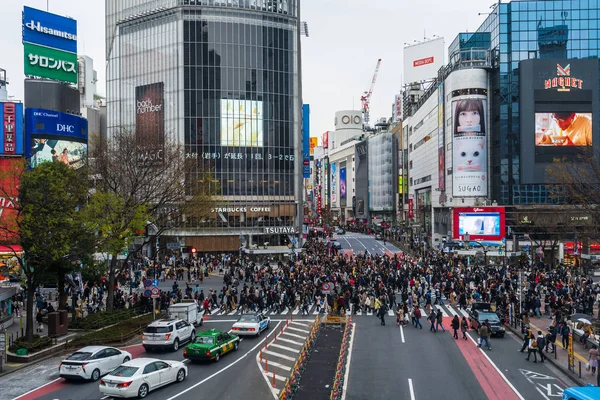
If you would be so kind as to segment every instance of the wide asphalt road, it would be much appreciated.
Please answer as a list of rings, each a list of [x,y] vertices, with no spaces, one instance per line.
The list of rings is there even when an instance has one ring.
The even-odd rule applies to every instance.
[[[376,240],[374,235],[368,235],[360,233],[348,232],[341,235],[335,235],[333,240],[340,242],[344,254],[357,254],[362,253],[363,255],[365,251],[372,255],[383,255],[385,254],[391,256],[402,251],[387,241],[385,245],[382,240]]]

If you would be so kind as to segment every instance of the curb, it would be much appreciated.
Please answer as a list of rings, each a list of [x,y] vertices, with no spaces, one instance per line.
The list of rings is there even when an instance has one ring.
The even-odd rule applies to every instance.
[[[587,383],[585,382],[574,373],[565,368],[557,361],[551,357],[546,357],[547,362],[548,361],[561,371],[563,374],[567,376],[579,386],[587,386]],[[517,336],[522,340],[523,336],[520,331],[512,327],[512,325],[506,325],[511,332]]]

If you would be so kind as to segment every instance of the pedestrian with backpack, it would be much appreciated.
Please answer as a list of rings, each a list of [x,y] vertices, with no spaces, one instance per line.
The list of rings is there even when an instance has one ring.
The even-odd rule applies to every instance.
[[[528,347],[528,355],[526,359],[528,362],[532,353],[534,356],[534,363],[537,363],[537,357],[538,343],[536,338],[531,335],[529,340]]]

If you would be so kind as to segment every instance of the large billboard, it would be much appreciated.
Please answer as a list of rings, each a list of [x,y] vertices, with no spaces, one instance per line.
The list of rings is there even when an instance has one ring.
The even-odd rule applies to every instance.
[[[76,53],[71,53],[46,47],[25,43],[24,46],[24,74],[28,76],[33,76],[71,83],[77,83],[78,73],[78,62]]]
[[[240,147],[263,147],[263,121],[264,117],[263,112],[263,102],[254,100],[221,99],[221,146]]]
[[[164,104],[164,82],[160,82],[135,87],[136,113],[136,123],[135,134],[137,144],[141,151],[140,156],[144,159],[161,160],[165,137]]]
[[[487,197],[487,182],[488,178],[487,169],[486,107],[487,101],[483,98],[467,98],[461,96],[454,99],[452,103],[453,127],[453,197]]]
[[[310,153],[311,155],[310,146],[310,104],[303,104],[302,111],[302,129],[303,137],[302,135],[303,151],[303,177],[306,179],[310,178]]]
[[[346,170],[346,169],[345,165],[344,163],[344,167],[340,167],[339,174],[340,197],[341,202],[342,201],[346,200],[347,194]]]
[[[444,112],[444,82],[440,82],[438,85],[438,187],[441,191],[445,191],[446,184],[445,177],[445,155]]]
[[[75,115],[48,110],[29,108],[25,110],[26,128],[27,156],[30,160],[30,165],[34,167],[45,161],[57,161],[62,162],[76,169],[84,166],[87,158],[88,124],[86,119]]]
[[[17,226],[16,222],[17,216],[18,192],[19,180],[23,166],[22,158],[18,157],[2,157],[0,160],[0,226],[3,226],[0,230],[0,244],[15,244],[16,240],[15,236],[17,231]]]
[[[453,208],[453,238],[464,240],[464,235],[469,234],[471,240],[501,240],[505,235],[505,207],[475,207],[471,208]]]
[[[406,84],[430,80],[437,78],[438,71],[444,64],[444,56],[445,50],[443,38],[436,38],[436,39],[405,47],[403,52],[404,62],[404,80]]]
[[[1,123],[0,130],[0,155],[23,155],[24,149],[23,124],[23,103],[6,102],[4,103],[0,103],[0,119]]]
[[[331,169],[331,201],[332,207],[336,207],[337,205],[337,166],[336,162],[332,162],[330,163]]]
[[[26,43],[36,44],[47,48],[51,48],[61,50],[72,53],[77,53],[77,21],[71,18],[65,17],[29,7],[25,6],[23,10],[22,19],[22,24],[23,42]]]

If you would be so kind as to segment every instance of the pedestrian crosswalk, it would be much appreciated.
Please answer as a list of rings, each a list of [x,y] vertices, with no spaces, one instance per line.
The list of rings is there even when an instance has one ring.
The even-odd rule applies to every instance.
[[[443,317],[452,317],[457,316],[460,318],[469,316],[468,312],[464,309],[460,308],[456,305],[445,304],[441,305],[438,304],[434,306],[431,306],[431,310],[441,311]],[[300,315],[307,315],[300,307],[294,308],[289,308],[287,307],[283,310],[263,310],[263,314],[270,316]],[[232,311],[214,310],[212,311],[211,316],[234,316],[243,314],[244,312],[240,308]],[[361,309],[354,311],[354,306],[352,305],[351,313],[358,316],[366,315],[371,316],[378,313],[374,310],[361,310]],[[317,308],[316,304],[312,304],[309,308],[308,316],[309,315],[315,316],[323,312],[322,307]],[[431,313],[428,313],[425,307],[420,308],[422,316],[426,318]],[[396,310],[396,305],[393,309],[389,309],[386,313],[390,316],[395,316]]]

